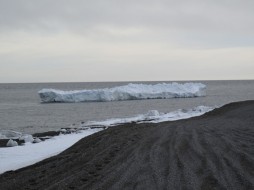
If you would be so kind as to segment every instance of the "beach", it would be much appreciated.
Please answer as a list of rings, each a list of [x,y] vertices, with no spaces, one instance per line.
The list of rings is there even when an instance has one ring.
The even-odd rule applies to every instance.
[[[254,101],[245,101],[241,102],[231,103],[207,113],[202,116],[177,121],[165,122],[154,124],[148,123],[138,124],[134,123],[113,127],[84,138],[65,151],[58,155],[47,159],[35,164],[15,171],[10,171],[0,175],[0,189],[254,189]]]
[[[0,1],[0,169],[0,190],[68,190],[72,189],[89,190],[249,190],[254,190],[254,23],[254,1],[178,1],[60,1],[27,1]]]

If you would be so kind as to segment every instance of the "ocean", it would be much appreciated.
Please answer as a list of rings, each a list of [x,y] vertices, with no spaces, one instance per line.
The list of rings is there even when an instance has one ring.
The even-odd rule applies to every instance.
[[[65,103],[42,103],[38,95],[38,91],[44,88],[50,88],[64,90],[77,90],[88,89],[109,88],[124,85],[131,82],[95,82],[73,83],[27,83],[5,84],[0,84],[0,130],[12,130],[30,134],[37,132],[44,132],[52,130],[57,130],[63,127],[67,127],[71,125],[77,125],[82,122],[93,121],[98,121],[113,118],[120,118],[131,117],[140,114],[146,113],[150,110],[157,110],[160,112],[170,112],[179,109],[191,108],[202,105],[207,106],[218,106],[232,102],[254,99],[254,80],[244,80],[240,81],[191,81],[194,82],[201,82],[207,86],[207,96],[203,97],[191,98],[156,99],[106,102]],[[132,82],[130,83],[155,84],[162,82]],[[169,81],[162,81],[168,83]]]

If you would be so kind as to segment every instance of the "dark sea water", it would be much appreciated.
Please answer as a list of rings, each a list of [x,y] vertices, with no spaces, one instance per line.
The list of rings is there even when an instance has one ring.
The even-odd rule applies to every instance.
[[[113,87],[130,83],[129,82],[79,83],[44,83],[22,84],[0,84],[0,130],[8,129],[27,133],[42,132],[52,130],[57,130],[63,127],[67,127],[74,123],[77,124],[83,121],[100,120],[115,118],[120,118],[132,116],[145,113],[150,110],[157,110],[161,112],[168,112],[184,108],[190,108],[201,105],[212,106],[225,104],[230,102],[254,99],[254,83],[253,79],[248,81],[198,81],[207,85],[207,97],[191,98],[165,99],[141,100],[107,102],[66,103],[42,104],[37,92],[43,88],[51,88],[65,90],[72,90],[91,89]],[[155,84],[160,82],[136,82],[138,83]]]

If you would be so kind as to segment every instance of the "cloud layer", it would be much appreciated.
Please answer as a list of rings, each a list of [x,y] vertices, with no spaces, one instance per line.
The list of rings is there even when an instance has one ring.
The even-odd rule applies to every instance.
[[[132,0],[128,1],[111,0],[107,1],[56,0],[52,1],[46,0],[42,1],[34,0],[16,0],[8,1],[0,0],[0,82],[37,82],[70,81],[85,81],[155,80],[236,79],[253,79],[254,73],[254,1],[203,1],[199,0],[193,1],[160,1],[144,0],[136,1]]]

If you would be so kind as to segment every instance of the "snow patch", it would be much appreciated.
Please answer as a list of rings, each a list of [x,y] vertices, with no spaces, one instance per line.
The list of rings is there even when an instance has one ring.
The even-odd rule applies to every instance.
[[[58,154],[68,148],[81,139],[87,136],[97,132],[101,130],[102,129],[89,129],[76,134],[60,135],[39,143],[34,144],[30,143],[24,143],[26,144],[22,146],[18,146],[7,148],[1,148],[0,151],[0,174],[10,170],[14,170],[27,166],[31,165],[44,159]],[[13,142],[12,138],[9,141]]]
[[[137,123],[156,123],[168,121],[173,121],[183,119],[185,119],[197,116],[203,115],[203,114],[212,110],[217,107],[198,106],[198,107],[193,108],[189,109],[181,109],[171,112],[167,113],[163,113],[156,110],[152,110],[148,111],[149,112],[145,114],[141,114],[133,117],[125,118],[114,118],[106,120],[100,121],[90,121],[86,122],[81,125],[82,127],[95,126],[107,126],[105,127],[115,126],[120,124],[136,122]]]

